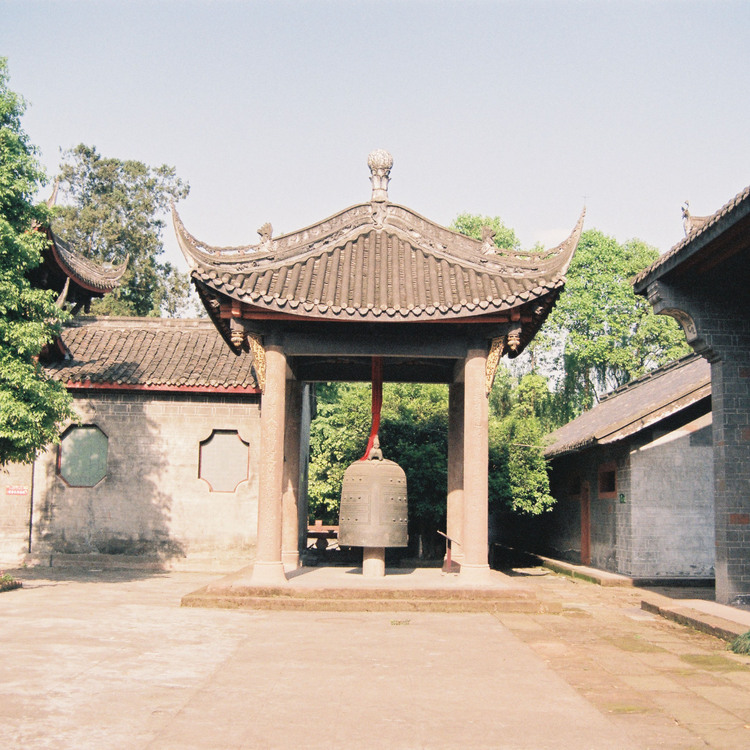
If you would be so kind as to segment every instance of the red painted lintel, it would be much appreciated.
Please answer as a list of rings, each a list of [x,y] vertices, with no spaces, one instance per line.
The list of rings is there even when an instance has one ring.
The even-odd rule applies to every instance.
[[[201,393],[224,394],[246,394],[250,395],[262,393],[259,388],[248,386],[202,386],[168,385],[129,384],[113,383],[101,383],[88,380],[81,382],[73,382],[69,381],[65,384],[67,389],[76,390],[81,389],[139,391],[162,392]]]

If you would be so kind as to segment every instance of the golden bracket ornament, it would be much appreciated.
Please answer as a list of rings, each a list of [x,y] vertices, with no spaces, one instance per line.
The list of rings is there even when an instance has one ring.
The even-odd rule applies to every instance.
[[[266,379],[266,353],[262,343],[261,337],[252,333],[247,333],[247,340],[249,348],[253,355],[253,365],[260,390],[264,394]]]
[[[504,353],[505,345],[505,336],[492,339],[490,350],[486,361],[485,382],[486,395],[489,395],[494,382],[500,359]]]

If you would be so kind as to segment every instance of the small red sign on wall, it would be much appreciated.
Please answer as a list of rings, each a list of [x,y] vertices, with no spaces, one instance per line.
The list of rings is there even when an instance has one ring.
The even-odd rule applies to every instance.
[[[29,488],[25,486],[6,486],[6,495],[28,495]]]

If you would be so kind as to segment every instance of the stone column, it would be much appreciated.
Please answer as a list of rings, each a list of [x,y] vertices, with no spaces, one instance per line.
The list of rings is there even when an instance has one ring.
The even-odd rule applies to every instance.
[[[284,471],[284,449],[286,382],[286,359],[283,349],[277,345],[267,345],[265,350],[266,358],[265,388],[261,402],[261,445],[257,543],[256,558],[251,581],[253,585],[273,586],[287,584],[282,561],[282,498]]]
[[[284,445],[284,470],[282,504],[282,560],[285,571],[295,570],[299,565],[300,558],[299,549],[300,448],[302,392],[302,384],[296,380],[288,380],[286,387],[286,421]]]
[[[308,485],[310,442],[310,429],[312,416],[311,409],[311,383],[303,383],[301,393],[301,400],[300,451],[299,455],[300,467],[300,477],[298,499],[298,548],[301,552],[305,550],[307,545],[307,534],[309,510]]]
[[[464,372],[464,468],[463,477],[464,491],[463,560],[461,564],[461,577],[468,582],[480,582],[489,581],[488,547],[488,398],[486,394],[486,367],[487,351],[483,349],[470,349],[467,353]]]
[[[449,393],[448,454],[447,459],[447,515],[446,532],[449,537],[455,541],[452,547],[452,560],[461,564],[464,557],[463,539],[464,507],[464,444],[464,382],[450,384]]]

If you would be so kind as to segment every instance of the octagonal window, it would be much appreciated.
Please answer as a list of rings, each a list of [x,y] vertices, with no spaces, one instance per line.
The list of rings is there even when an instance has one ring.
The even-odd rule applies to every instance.
[[[233,492],[241,482],[247,481],[249,474],[249,444],[243,440],[235,430],[214,430],[208,438],[200,443],[199,472],[199,477],[208,483],[212,492]]]
[[[62,479],[72,487],[92,487],[99,483],[107,474],[108,436],[96,425],[70,426],[62,436],[59,449],[58,472]]]

